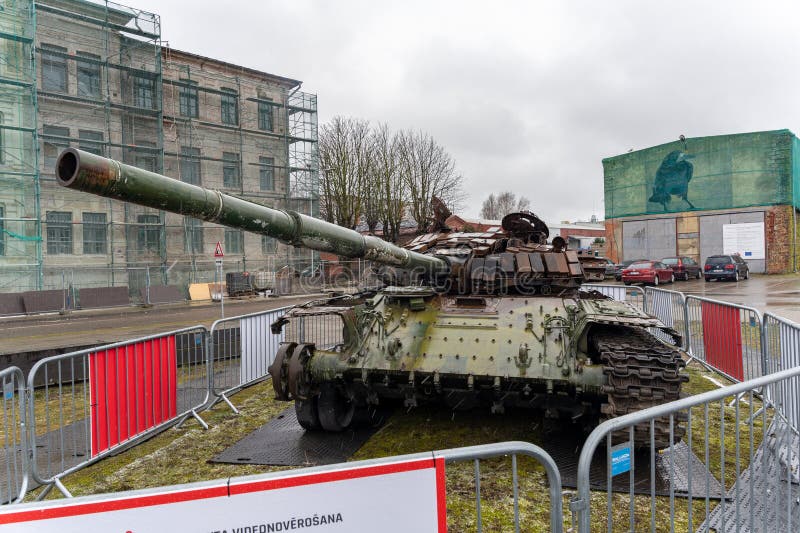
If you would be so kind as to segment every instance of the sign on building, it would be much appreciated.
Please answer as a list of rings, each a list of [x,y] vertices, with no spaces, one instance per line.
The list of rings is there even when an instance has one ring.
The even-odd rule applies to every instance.
[[[751,223],[725,224],[722,226],[723,231],[723,250],[725,254],[738,254],[744,259],[765,259],[765,253],[764,222]]]

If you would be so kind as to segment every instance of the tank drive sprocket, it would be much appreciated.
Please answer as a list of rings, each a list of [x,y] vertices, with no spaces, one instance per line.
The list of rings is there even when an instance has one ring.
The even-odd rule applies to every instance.
[[[636,328],[617,327],[598,331],[593,337],[593,342],[604,368],[606,380],[603,390],[607,395],[607,402],[600,407],[605,418],[616,417],[679,399],[682,384],[690,379],[683,371],[686,363],[678,350],[664,344],[644,330]],[[670,446],[670,416],[656,418],[651,429],[649,421],[635,425],[633,435],[635,448],[647,448],[652,444],[658,449]],[[683,412],[673,415],[672,430],[672,443],[678,442],[686,432],[685,424],[687,417]],[[614,441],[629,440],[629,433],[627,429],[614,435]]]

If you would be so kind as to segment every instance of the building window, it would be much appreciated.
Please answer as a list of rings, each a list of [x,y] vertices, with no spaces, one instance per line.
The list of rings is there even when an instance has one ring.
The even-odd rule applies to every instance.
[[[225,231],[225,251],[230,254],[243,254],[243,234],[241,230],[226,228]]]
[[[133,79],[134,106],[149,109],[154,109],[155,93],[155,84],[153,79],[149,77],[141,75],[136,75]]]
[[[273,131],[274,127],[273,122],[273,105],[265,102],[258,102],[258,129],[266,131]]]
[[[156,214],[141,214],[137,216],[137,244],[140,252],[149,252],[158,253],[161,248],[161,223],[160,216]]]
[[[67,49],[63,47],[44,43],[41,46],[42,76],[42,90],[67,93]]]
[[[222,88],[223,93],[221,96],[221,120],[223,124],[238,125],[238,96],[236,92],[232,90]]]
[[[223,152],[223,186],[229,188],[237,188],[241,187],[241,180],[239,156],[237,153]]]
[[[69,146],[70,129],[66,127],[44,125],[42,130],[44,159],[45,169],[55,169],[56,160],[60,152],[65,148]]]
[[[200,152],[200,148],[181,147],[180,172],[181,181],[192,184],[200,185],[201,181],[201,173]]]
[[[263,191],[270,191],[274,190],[274,158],[270,157],[265,157],[259,157],[259,173],[260,189]]]
[[[51,255],[73,254],[72,212],[48,211],[46,214],[46,219],[47,253]]]
[[[153,172],[157,172],[157,161],[156,144],[148,141],[136,141],[137,148],[134,153],[134,165],[139,168]]]
[[[274,254],[277,250],[277,240],[274,238],[266,235],[262,235],[261,238],[262,250],[263,254]]]
[[[100,97],[101,75],[100,56],[80,51],[76,53],[77,57],[77,92],[78,96],[95,99]]]
[[[88,213],[86,212],[82,214],[83,228],[83,254],[107,254],[107,232],[106,213]]]
[[[99,155],[104,155],[104,136],[102,132],[87,130],[79,130],[79,148],[82,150]]]
[[[179,99],[180,114],[183,116],[193,118],[198,118],[199,114],[198,93],[197,82],[186,80],[181,80],[181,84]]]
[[[203,252],[203,228],[201,220],[190,217],[184,217],[184,237],[185,251],[194,254]]]

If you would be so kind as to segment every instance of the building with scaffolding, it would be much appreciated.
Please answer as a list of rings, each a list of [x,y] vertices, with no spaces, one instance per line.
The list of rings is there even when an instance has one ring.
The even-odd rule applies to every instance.
[[[79,287],[126,285],[134,295],[144,283],[179,285],[213,280],[215,242],[224,243],[227,271],[275,269],[291,263],[306,264],[312,259],[310,252],[282,245],[273,240],[193,219],[65,190],[56,184],[53,171],[58,153],[67,146],[74,146],[191,183],[217,189],[273,207],[287,207],[313,216],[318,213],[317,96],[300,91],[300,81],[162,46],[159,15],[107,2],[95,3],[79,0],[4,0],[0,14],[0,293],[60,288],[67,284]]]

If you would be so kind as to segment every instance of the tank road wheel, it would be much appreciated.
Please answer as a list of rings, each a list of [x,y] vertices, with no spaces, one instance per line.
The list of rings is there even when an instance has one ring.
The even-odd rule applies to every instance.
[[[340,432],[347,428],[353,420],[356,408],[355,401],[351,398],[345,397],[335,385],[329,383],[322,386],[319,394],[317,405],[320,424],[324,430],[334,432]]]
[[[273,362],[268,369],[271,376],[273,388],[276,395],[275,399],[282,401],[287,401],[290,399],[288,385],[288,361],[291,357],[293,352],[298,343],[284,343],[280,345]]]
[[[321,429],[318,411],[318,403],[316,397],[312,397],[306,400],[295,400],[295,406],[296,416],[299,424],[306,430],[312,431]]]
[[[309,395],[309,385],[305,371],[305,365],[311,357],[312,353],[313,345],[305,344],[301,344],[296,346],[288,363],[287,380],[288,389],[293,399],[298,400],[307,400]]]

